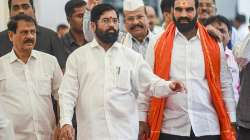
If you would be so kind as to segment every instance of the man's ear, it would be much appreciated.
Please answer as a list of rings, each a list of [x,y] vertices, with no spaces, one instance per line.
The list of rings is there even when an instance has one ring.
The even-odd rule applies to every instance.
[[[15,33],[11,31],[8,31],[8,35],[11,42],[13,42],[14,35]]]
[[[67,17],[67,22],[70,23],[70,17]]]
[[[91,28],[93,32],[95,32],[97,27],[95,22],[91,22]]]

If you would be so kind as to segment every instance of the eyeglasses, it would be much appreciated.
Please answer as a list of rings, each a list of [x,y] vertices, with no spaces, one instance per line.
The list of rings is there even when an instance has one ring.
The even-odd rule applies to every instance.
[[[124,19],[128,22],[134,22],[135,20],[139,20],[140,21],[144,19],[146,17],[142,15],[137,15],[139,16],[130,16]]]
[[[114,25],[118,25],[119,23],[119,19],[117,18],[104,18],[98,21],[100,21],[100,22],[106,25],[110,25],[112,22]]]

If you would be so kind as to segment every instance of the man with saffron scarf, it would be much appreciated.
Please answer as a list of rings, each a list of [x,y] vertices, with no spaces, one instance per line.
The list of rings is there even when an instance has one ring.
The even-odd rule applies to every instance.
[[[210,37],[206,30],[197,20],[197,16],[198,0],[175,0],[172,6],[173,8],[173,23],[170,23],[165,32],[158,38],[149,44],[146,60],[148,61],[157,75],[166,80],[179,80],[185,83],[187,90],[187,94],[178,94],[164,99],[154,98],[149,99],[145,97],[140,97],[138,107],[140,115],[140,125],[143,121],[148,123],[151,129],[150,140],[235,140],[235,134],[231,122],[236,122],[235,107],[232,84],[232,78],[228,70],[222,44],[219,45],[214,39]],[[139,138],[142,139],[146,131],[145,132],[141,126]]]

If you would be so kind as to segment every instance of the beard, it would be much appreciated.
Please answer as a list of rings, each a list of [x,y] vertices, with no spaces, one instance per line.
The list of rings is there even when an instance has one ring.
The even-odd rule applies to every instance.
[[[192,19],[190,19],[186,17],[181,17],[177,20],[174,16],[173,19],[175,24],[177,28],[181,33],[185,33],[190,31],[195,28],[198,17],[198,15],[197,15]],[[186,21],[189,23],[181,23],[181,21]]]
[[[111,29],[105,30],[107,31],[102,31],[98,28],[97,27],[95,33],[97,38],[102,42],[106,44],[112,44],[117,41],[119,33],[119,30]],[[114,32],[109,32],[112,31]]]

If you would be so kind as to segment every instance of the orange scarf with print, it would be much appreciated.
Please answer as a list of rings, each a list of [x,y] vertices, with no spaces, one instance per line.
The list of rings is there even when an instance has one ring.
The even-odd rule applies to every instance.
[[[205,76],[208,82],[209,89],[211,93],[211,98],[219,119],[221,140],[236,140],[234,130],[231,126],[231,123],[222,97],[220,79],[220,49],[217,42],[212,38],[209,35],[206,30],[201,24],[197,22],[197,25],[200,36],[204,57],[205,65]],[[175,27],[174,23],[171,23],[166,30],[159,39],[156,44],[155,49],[155,58],[154,73],[160,77],[166,80],[170,80],[170,67],[172,54],[173,44],[173,39],[174,41],[176,27]],[[148,117],[148,123],[151,129],[150,140],[158,140],[159,138],[161,128],[164,115],[165,106],[167,99],[165,98],[158,98],[152,97],[150,103],[150,107]]]

